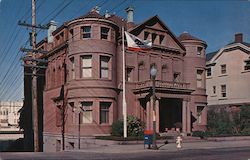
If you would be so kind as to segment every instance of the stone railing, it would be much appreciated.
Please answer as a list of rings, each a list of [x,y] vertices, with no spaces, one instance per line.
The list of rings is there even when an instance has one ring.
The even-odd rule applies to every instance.
[[[181,89],[189,89],[190,85],[189,83],[177,82],[166,81],[156,80],[155,84],[156,88],[166,88]],[[152,85],[152,80],[149,80],[145,81],[136,83],[136,89],[140,89],[145,88],[152,87],[153,83]]]

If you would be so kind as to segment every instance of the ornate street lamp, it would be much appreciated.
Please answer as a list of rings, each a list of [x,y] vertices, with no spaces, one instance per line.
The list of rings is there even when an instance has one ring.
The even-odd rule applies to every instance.
[[[156,138],[156,114],[155,103],[156,99],[155,90],[155,80],[157,72],[156,66],[154,65],[152,65],[150,71],[151,78],[153,83],[152,87],[153,91],[152,95],[153,97],[153,149],[157,150],[158,148],[157,149]]]

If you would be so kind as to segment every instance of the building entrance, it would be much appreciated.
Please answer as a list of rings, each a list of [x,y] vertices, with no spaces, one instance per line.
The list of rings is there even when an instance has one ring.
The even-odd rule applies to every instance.
[[[159,131],[161,132],[165,132],[171,130],[176,130],[176,128],[180,128],[181,130],[182,122],[182,99],[168,98],[161,98],[160,100],[159,115],[160,113],[159,122]]]

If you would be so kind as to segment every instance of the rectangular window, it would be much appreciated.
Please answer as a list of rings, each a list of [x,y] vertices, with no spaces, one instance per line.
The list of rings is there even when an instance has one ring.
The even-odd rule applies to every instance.
[[[246,63],[246,64],[244,68],[246,70],[250,70],[250,60],[248,60],[244,62]]]
[[[82,28],[82,38],[91,38],[91,26],[85,26],[83,27]]]
[[[92,56],[90,55],[86,55],[81,57],[82,61],[82,75],[81,73],[82,78],[91,77],[92,77]]]
[[[226,74],[227,70],[226,69],[226,64],[222,64],[224,65],[221,65],[221,74]]]
[[[70,57],[71,67],[71,74],[72,72],[71,76],[73,76],[70,78],[75,79],[75,64],[74,57],[72,57],[71,59]]]
[[[58,127],[62,125],[62,119],[61,106],[57,106],[56,109],[56,126]]]
[[[199,124],[203,123],[202,122],[202,112],[204,108],[204,106],[197,106],[197,119]]]
[[[82,117],[81,122],[83,124],[87,123],[91,123],[93,122],[92,111],[93,102],[81,102],[81,108],[82,110],[81,119]]]
[[[211,76],[212,75],[211,68],[207,68],[207,76]]]
[[[133,68],[127,68],[126,71],[126,81],[131,82],[132,80],[132,74]]]
[[[203,70],[197,70],[197,86],[198,88],[202,88],[203,86],[202,80]]]
[[[100,124],[105,123],[109,123],[109,109],[111,105],[111,102],[100,102]]]
[[[221,85],[221,95],[222,97],[226,97],[227,96],[226,93],[226,85]]]
[[[201,55],[202,53],[202,49],[203,51],[202,47],[197,47],[197,55]]]
[[[110,28],[105,27],[101,27],[101,39],[108,39],[109,29]]]
[[[216,94],[216,86],[213,86],[213,94]]]
[[[109,65],[110,57],[106,56],[100,56],[100,78],[109,78]]]

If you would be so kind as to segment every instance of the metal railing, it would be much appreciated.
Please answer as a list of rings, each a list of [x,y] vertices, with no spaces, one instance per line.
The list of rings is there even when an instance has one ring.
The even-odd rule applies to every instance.
[[[190,85],[189,83],[180,82],[166,81],[156,80],[156,85],[155,83],[156,88],[166,88],[181,89],[189,89]],[[153,85],[151,80],[146,80],[148,81],[138,82],[136,83],[136,87],[134,88],[138,89],[147,88],[152,86]]]

